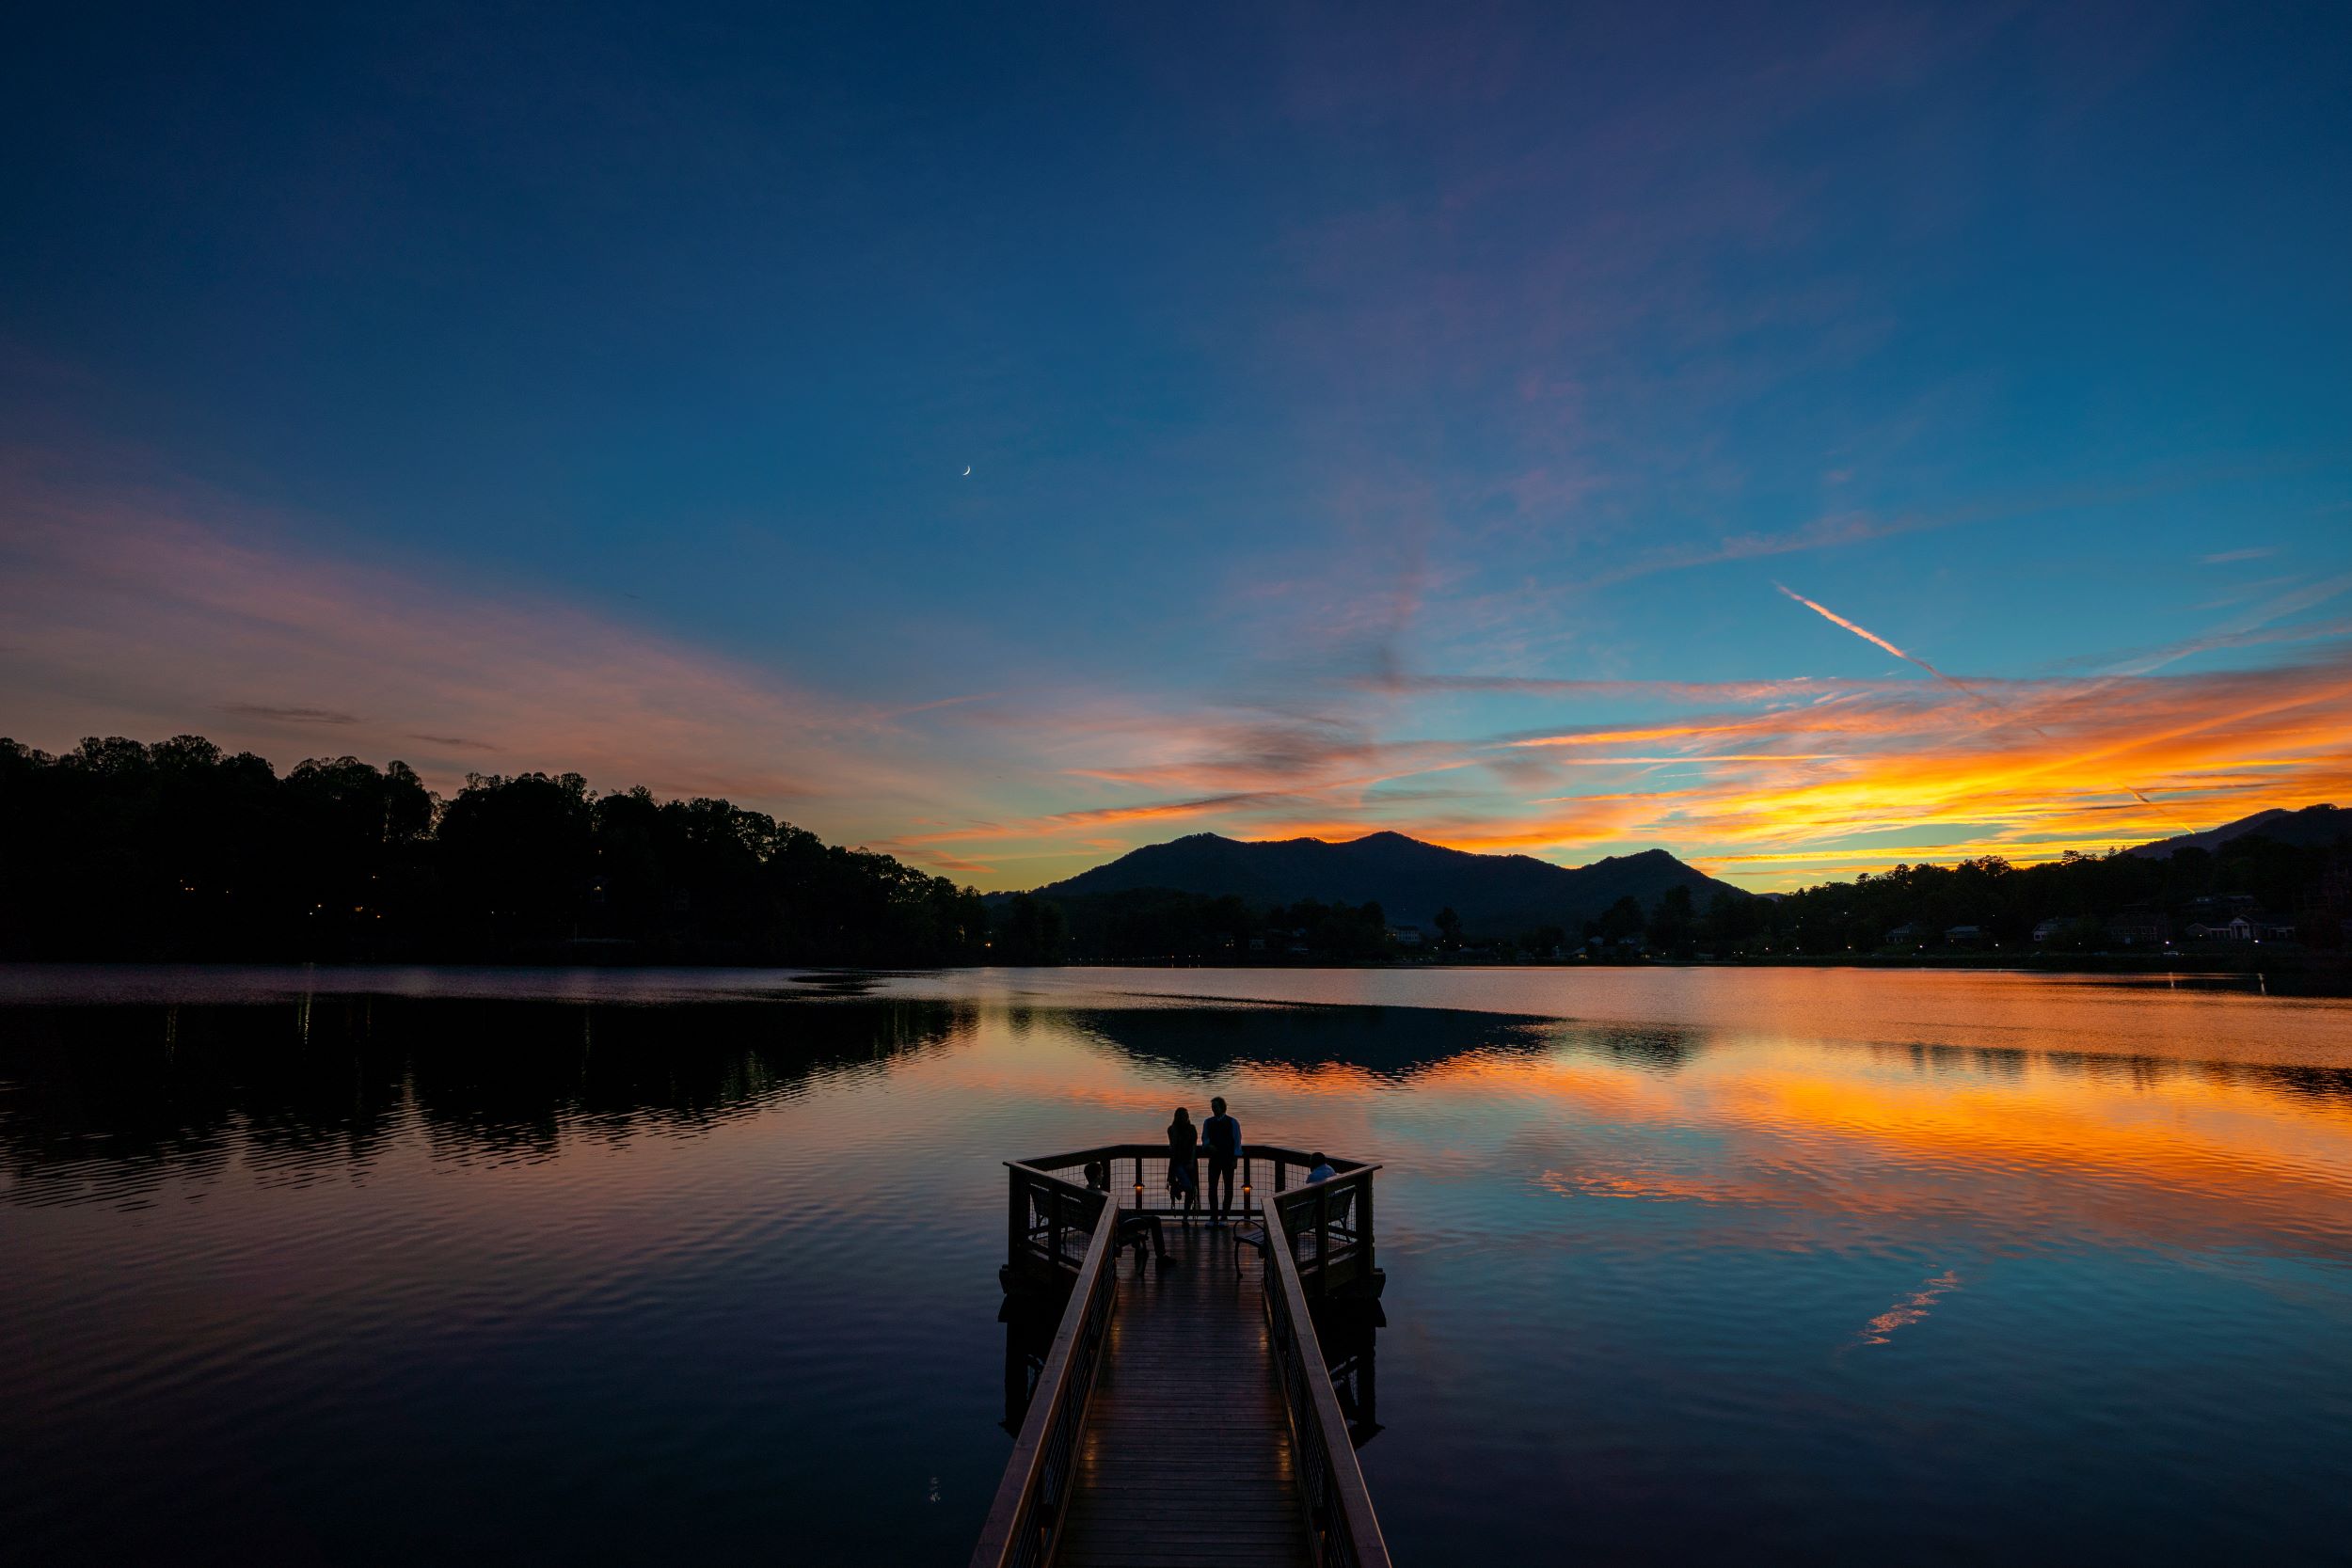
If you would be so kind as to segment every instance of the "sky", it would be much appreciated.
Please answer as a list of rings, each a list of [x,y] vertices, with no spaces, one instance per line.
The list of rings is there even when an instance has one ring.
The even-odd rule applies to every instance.
[[[199,735],[272,758],[405,759],[446,795],[473,772],[580,771],[596,787],[722,796],[988,889],[1033,886],[1179,833],[1348,837],[1383,830],[1572,864],[1657,846],[1757,891],[1927,860],[2103,849],[2352,793],[2352,9],[2198,5],[793,8],[51,8],[20,23],[0,66],[0,734],[56,752],[88,735]]]

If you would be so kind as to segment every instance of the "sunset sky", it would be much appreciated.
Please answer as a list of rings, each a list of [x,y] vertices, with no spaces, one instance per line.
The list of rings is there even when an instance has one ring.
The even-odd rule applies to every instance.
[[[1381,829],[1571,863],[1658,845],[1757,890],[1967,852],[2027,860],[2148,839],[2352,793],[2352,8],[2157,4],[2099,6],[805,8],[633,21],[597,8],[48,8],[15,24],[0,76],[0,734],[56,752],[90,734],[199,734],[271,757],[405,758],[446,794],[469,771],[580,770],[596,786],[722,795],[988,888],[1030,886],[1177,833],[1351,836]]]

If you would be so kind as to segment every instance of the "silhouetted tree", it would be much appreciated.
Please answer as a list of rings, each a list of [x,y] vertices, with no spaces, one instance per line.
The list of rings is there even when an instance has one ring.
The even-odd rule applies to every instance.
[[[1053,964],[1063,960],[1067,933],[1062,909],[1053,902],[1022,893],[1009,900],[994,941],[993,955],[1001,963],[1011,965]]]
[[[1149,889],[1074,899],[1010,899],[994,921],[977,893],[870,850],[827,845],[808,832],[722,800],[660,800],[643,788],[594,799],[578,774],[474,777],[444,806],[401,761],[378,768],[350,756],[306,759],[280,780],[266,760],[183,735],[152,744],[96,736],[59,756],[0,738],[0,958],[538,958],[602,955],[649,960],[857,964],[953,963],[999,960],[1362,961],[1390,951],[1381,908],[1307,902],[1260,912],[1244,901]],[[2249,908],[2317,947],[2340,947],[2352,909],[2352,832],[2313,847],[2255,833],[2166,857],[2073,854],[2027,867],[1988,855],[1945,866],[1907,864],[1771,898],[1715,897],[1700,914],[1687,893],[1668,893],[1649,912],[1627,897],[1582,929],[1612,945],[1645,935],[1659,951],[1723,956],[1872,953],[1905,927],[1904,950],[1940,944],[1952,926],[1977,926],[1998,949],[2023,949],[2039,926],[2058,948],[2103,948],[2120,917],[2219,921]],[[1459,949],[1464,922],[1449,908],[1435,917],[1442,949]],[[1548,952],[1546,927],[1521,937],[1526,951]]]
[[[1677,885],[1661,895],[1650,914],[1646,928],[1649,946],[1655,952],[1685,957],[1693,949],[1696,932],[1696,920],[1691,889]]]
[[[976,962],[986,951],[988,917],[978,894],[873,852],[825,846],[808,832],[719,800],[659,801],[643,788],[592,801],[579,775],[475,776],[443,807],[403,762],[379,769],[350,756],[307,759],[280,781],[264,760],[184,735],[151,747],[119,737],[92,738],[60,758],[0,739],[0,956],[22,958],[523,958],[596,952],[634,958],[828,963]]]
[[[1595,924],[1595,934],[1613,946],[1640,937],[1645,927],[1645,917],[1639,901],[1629,895],[1619,898]]]

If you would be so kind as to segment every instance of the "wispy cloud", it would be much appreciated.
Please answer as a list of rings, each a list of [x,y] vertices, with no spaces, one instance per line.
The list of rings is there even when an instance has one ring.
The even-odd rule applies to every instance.
[[[1029,886],[1174,831],[1344,838],[1390,828],[1466,848],[1533,853],[1572,863],[1661,844],[1755,887],[1782,886],[1836,868],[1989,851],[2026,860],[2155,837],[2262,808],[2352,795],[2352,655],[2343,624],[2307,613],[2352,585],[2352,576],[2296,585],[2217,626],[2094,673],[2030,678],[1951,677],[1904,644],[1791,592],[1790,600],[1935,678],[1791,675],[1742,680],[1671,681],[1415,673],[1399,659],[1265,685],[1270,696],[1076,683],[850,702],[680,641],[545,598],[453,589],[428,569],[362,568],[270,531],[165,500],[98,505],[24,491],[0,497],[0,671],[11,694],[7,727],[35,744],[64,744],[94,731],[156,736],[192,727],[289,761],[332,732],[336,749],[381,760],[405,755],[445,790],[490,753],[516,767],[580,770],[602,787],[643,782],[666,794],[723,794],[951,873]],[[2197,652],[2263,643],[2293,654],[2257,668],[2175,673]],[[1336,637],[1379,641],[1418,611],[1403,588]]]
[[[889,714],[797,689],[773,676],[548,598],[489,596],[413,573],[360,566],[289,543],[282,532],[219,520],[167,496],[94,500],[16,483],[0,499],[0,618],[14,633],[4,665],[13,696],[7,721],[21,737],[64,743],[97,727],[148,736],[192,729],[284,759],[300,752],[302,731],[332,727],[339,747],[383,760],[406,753],[437,787],[453,787],[462,768],[443,767],[434,752],[483,752],[485,734],[527,766],[580,769],[602,787],[644,783],[666,794],[717,794],[854,824],[862,815],[923,798],[932,787],[896,750]]]
[[[2119,667],[2117,673],[2122,676],[2146,674],[2206,652],[2242,645],[2258,631],[2352,592],[2352,572],[2308,583],[2275,596],[2217,628],[2131,660]]]
[[[935,843],[1097,844],[1106,829],[1118,847],[1163,835],[1173,821],[1246,837],[1354,836],[1389,827],[1464,848],[1533,852],[1570,861],[1661,843],[1753,886],[1782,886],[1823,868],[1994,852],[2026,861],[2158,837],[2272,804],[2299,805],[2352,789],[2352,651],[2341,647],[2315,660],[2264,669],[2179,675],[1805,684],[1800,702],[1779,682],[1714,688],[1724,705],[1672,722],[1443,739],[1382,740],[1338,725],[1263,728],[1205,714],[1099,726],[1031,715],[1064,745],[1098,753],[1066,776],[1085,785],[1150,791],[1141,800],[927,828]],[[1118,767],[1111,757],[1140,751],[1151,758]]]
[[[353,725],[361,722],[357,716],[340,711],[303,706],[275,706],[254,704],[233,704],[225,705],[221,711],[242,717],[292,724]]]
[[[1580,578],[1578,586],[1583,590],[1600,589],[1663,572],[1847,546],[1947,526],[1955,519],[1911,516],[1885,518],[1856,513],[1820,517],[1797,529],[1775,532],[1760,531],[1732,534],[1714,541],[1679,545],[1637,555],[1621,566]]]

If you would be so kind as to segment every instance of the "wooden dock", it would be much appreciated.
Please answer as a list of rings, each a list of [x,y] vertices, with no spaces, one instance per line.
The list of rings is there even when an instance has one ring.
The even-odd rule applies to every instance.
[[[1335,1160],[1337,1179],[1304,1186],[1307,1157],[1290,1149],[1251,1149],[1239,1221],[1229,1229],[1186,1218],[1168,1201],[1164,1148],[1114,1146],[1009,1164],[1008,1290],[1067,1291],[1067,1303],[1033,1389],[999,1493],[972,1560],[975,1568],[1055,1564],[1067,1568],[1362,1564],[1384,1568],[1389,1560],[1315,1333],[1314,1304],[1337,1294],[1376,1294],[1370,1188],[1375,1165]],[[1151,1257],[1144,1217],[1157,1216],[1169,1259]]]
[[[1065,1524],[1053,1561],[1067,1568],[1262,1568],[1308,1564],[1289,1423],[1269,1352],[1262,1302],[1263,1260],[1227,1232],[1181,1225],[1168,1227],[1169,1265],[1138,1260],[1133,1249],[1121,1254],[1111,1327],[1077,1453]]]

